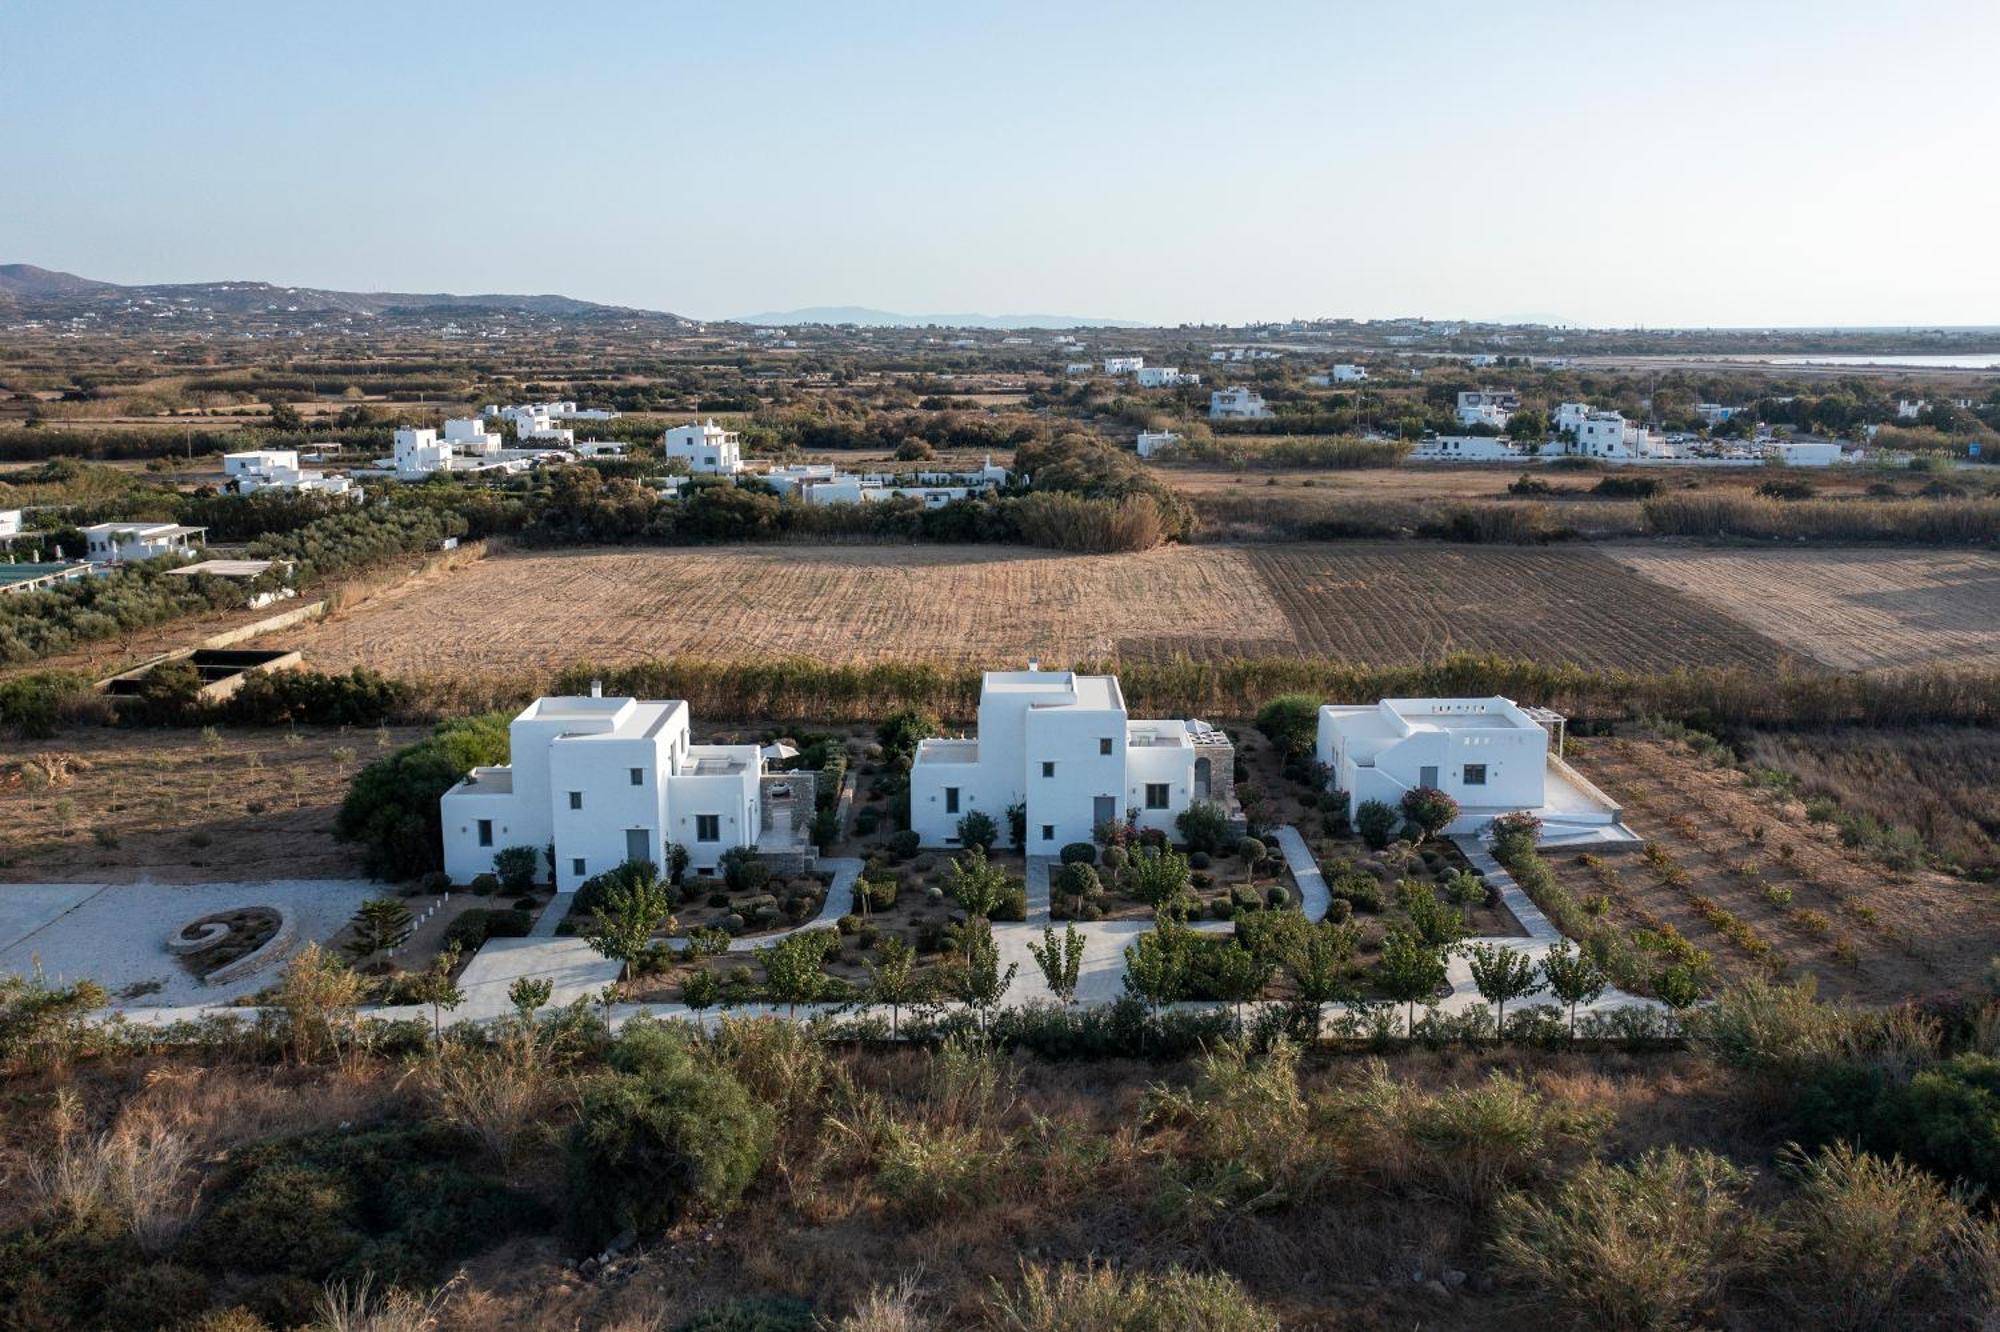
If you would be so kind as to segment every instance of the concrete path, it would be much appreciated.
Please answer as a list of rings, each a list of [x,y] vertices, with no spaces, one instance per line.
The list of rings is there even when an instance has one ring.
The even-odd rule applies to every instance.
[[[1309,922],[1316,922],[1324,918],[1330,908],[1331,895],[1321,871],[1302,837],[1292,825],[1285,825],[1276,830],[1276,841],[1297,886],[1301,910]]]
[[[818,863],[820,868],[831,870],[833,875],[820,910],[813,919],[790,929],[757,935],[732,938],[726,950],[731,953],[746,953],[769,947],[794,934],[811,929],[836,927],[839,919],[853,910],[853,889],[865,865],[859,858],[823,858]]]

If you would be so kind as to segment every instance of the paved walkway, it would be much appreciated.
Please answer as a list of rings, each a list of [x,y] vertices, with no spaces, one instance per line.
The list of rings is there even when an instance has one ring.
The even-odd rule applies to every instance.
[[[789,936],[810,929],[836,927],[839,919],[853,911],[853,889],[864,867],[863,862],[856,858],[821,858],[817,864],[820,869],[831,870],[833,875],[820,910],[813,919],[789,929],[763,934],[733,938],[726,951],[733,953],[746,953],[769,947]]]
[[[1311,854],[1303,838],[1293,826],[1285,825],[1276,830],[1276,841],[1297,886],[1301,910],[1309,922],[1316,922],[1324,918],[1330,908],[1330,892],[1316,861]]]

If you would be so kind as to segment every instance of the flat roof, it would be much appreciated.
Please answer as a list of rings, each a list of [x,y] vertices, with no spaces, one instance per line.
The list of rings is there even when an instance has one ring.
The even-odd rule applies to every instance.
[[[20,563],[16,564],[0,564],[0,585],[9,585],[34,581],[71,572],[79,576],[89,573],[88,565],[61,563]]]
[[[202,574],[221,577],[238,578],[254,578],[270,570],[277,562],[269,560],[208,559],[169,570],[170,575],[193,575]]]

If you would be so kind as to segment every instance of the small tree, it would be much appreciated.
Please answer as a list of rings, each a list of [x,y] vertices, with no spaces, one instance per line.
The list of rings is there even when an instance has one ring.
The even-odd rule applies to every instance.
[[[1258,729],[1288,757],[1298,757],[1311,753],[1316,742],[1320,701],[1317,696],[1302,694],[1288,694],[1272,699],[1260,708],[1255,719]]]
[[[887,934],[877,944],[875,959],[867,963],[869,978],[869,997],[872,1002],[889,1005],[892,1015],[892,1040],[899,1037],[900,1007],[920,1001],[924,996],[924,987],[916,966],[916,953],[900,934]]]
[[[990,918],[1005,900],[1008,887],[1008,876],[1003,867],[990,863],[984,849],[976,847],[967,854],[951,862],[945,869],[943,885],[946,892],[972,917]]]
[[[1157,912],[1170,907],[1186,892],[1191,880],[1188,858],[1168,848],[1143,848],[1130,860],[1126,873],[1127,882],[1131,892]]]
[[[1576,1011],[1579,1005],[1595,1002],[1609,983],[1607,975],[1587,952],[1574,948],[1566,938],[1554,944],[1542,958],[1542,972],[1548,989],[1568,1009],[1570,1033],[1574,1038]]]
[[[1542,826],[1539,817],[1525,811],[1521,811],[1496,817],[1489,826],[1495,858],[1508,864],[1515,858],[1533,852],[1538,842]]]
[[[1535,962],[1524,953],[1500,944],[1483,943],[1473,945],[1467,953],[1473,981],[1481,996],[1496,1005],[1496,1032],[1504,1038],[1504,1008],[1508,1001],[1538,992],[1542,987]]]
[[[795,1017],[798,1004],[815,1002],[825,994],[832,980],[821,970],[829,951],[838,948],[838,933],[829,929],[813,929],[796,932],[759,953],[765,965],[767,994],[775,1001],[787,1004],[789,1016]]]
[[[1416,1002],[1430,1000],[1446,980],[1447,968],[1444,956],[1439,950],[1424,943],[1414,930],[1403,927],[1391,928],[1384,938],[1380,956],[1373,973],[1377,985],[1392,1002],[1404,1002],[1407,1006],[1406,1029],[1414,1033],[1414,1007]]]
[[[1355,829],[1371,848],[1379,850],[1387,846],[1402,820],[1396,808],[1378,800],[1366,800],[1357,807],[1354,818]]]
[[[955,993],[977,1016],[982,1031],[986,1028],[990,1011],[1004,996],[1018,972],[1018,964],[1009,964],[1002,971],[990,923],[984,917],[974,916],[955,930],[959,958],[952,975]]]
[[[1053,993],[1065,1007],[1073,1002],[1080,979],[1080,969],[1084,951],[1084,936],[1072,925],[1066,925],[1064,935],[1059,940],[1052,927],[1045,927],[1042,940],[1039,944],[1030,941],[1029,950]]]
[[[534,889],[541,856],[535,848],[527,846],[516,846],[502,849],[494,855],[494,871],[503,889],[511,895],[520,896]]]
[[[1405,792],[1401,801],[1402,814],[1421,829],[1423,840],[1436,835],[1459,816],[1459,803],[1447,793],[1435,787],[1419,787]]]
[[[290,958],[281,974],[276,1005],[284,1013],[286,1029],[293,1052],[303,1064],[312,1061],[321,1050],[334,1042],[334,1018],[344,1015],[350,1022],[362,992],[362,978],[317,944],[310,941]],[[92,1008],[104,1002],[104,992],[92,983],[83,982],[96,996]],[[35,981],[40,984],[39,969]]]
[[[1319,1029],[1319,1019],[1325,1004],[1341,997],[1347,991],[1350,967],[1359,941],[1359,927],[1351,923],[1338,924],[1323,919],[1291,937],[1279,954],[1279,963],[1294,986],[1301,1000],[1312,1004],[1315,1012],[1315,1035]]]
[[[938,734],[941,725],[935,715],[920,708],[907,708],[893,714],[878,726],[877,738],[887,757],[908,759],[913,756],[920,741]]]
[[[1226,812],[1220,804],[1209,800],[1194,800],[1176,820],[1176,826],[1184,843],[1190,852],[1219,853],[1227,843],[1229,823]]]
[[[671,888],[653,875],[640,875],[615,880],[605,891],[585,936],[593,948],[606,958],[622,963],[629,975],[633,963],[645,953],[655,932],[671,921]]]
[[[957,825],[958,838],[963,846],[977,850],[983,854],[990,851],[998,836],[998,830],[993,819],[983,811],[973,810],[961,817]]]
[[[1245,837],[1237,844],[1237,852],[1245,864],[1246,883],[1254,881],[1256,869],[1267,853],[1267,848],[1261,840],[1253,837]]]
[[[1461,910],[1439,899],[1432,883],[1403,879],[1397,883],[1398,899],[1408,917],[1410,925],[1425,946],[1440,950],[1448,950],[1465,938],[1469,928]]]
[[[350,923],[355,936],[346,946],[345,951],[358,962],[396,947],[406,940],[414,930],[414,919],[406,904],[392,898],[371,898],[361,904]]]
[[[1701,972],[1693,965],[1686,962],[1677,962],[1665,968],[1656,976],[1654,984],[1655,995],[1670,1008],[1678,1012],[1691,1006],[1700,998],[1702,990]]]
[[[1156,1012],[1164,1005],[1179,1000],[1187,989],[1192,934],[1184,922],[1162,911],[1156,917],[1155,929],[1134,941],[1125,951],[1126,970],[1124,984],[1127,991],[1140,997]]]
[[[1097,895],[1102,889],[1100,877],[1094,867],[1086,863],[1075,862],[1064,865],[1056,874],[1053,887],[1056,895],[1081,902]]]
[[[441,1015],[443,1011],[453,1011],[463,1003],[465,996],[453,974],[462,954],[459,944],[453,940],[438,952],[427,970],[417,975],[409,987],[410,994],[417,1002],[430,1005],[433,1011],[434,1040],[440,1047],[442,1043]]]
[[[553,985],[550,979],[524,976],[518,978],[509,985],[508,997],[515,1010],[518,1023],[524,1030],[532,1026],[535,1013],[549,1002],[553,991]]]
[[[1259,996],[1272,970],[1272,963],[1252,953],[1240,943],[1232,939],[1209,948],[1203,966],[1214,997],[1232,1003],[1239,1029],[1242,1023],[1242,1005]]]
[[[1009,845],[1016,849],[1024,849],[1026,842],[1026,803],[1016,803],[1009,806],[1006,811],[1006,818],[1009,834]]]
[[[703,1013],[719,1000],[722,986],[719,975],[713,970],[706,967],[697,966],[684,977],[682,984],[682,1003],[696,1016],[697,1026],[701,1025]]]
[[[669,841],[664,848],[668,876],[671,883],[677,886],[681,884],[690,863],[690,854],[684,845]]]

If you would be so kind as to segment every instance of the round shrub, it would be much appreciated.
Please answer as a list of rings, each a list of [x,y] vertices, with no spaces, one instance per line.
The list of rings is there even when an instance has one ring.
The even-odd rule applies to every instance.
[[[1266,900],[1272,908],[1284,908],[1290,905],[1290,892],[1282,886],[1272,885],[1266,893]]]
[[[1231,920],[1235,914],[1235,904],[1229,899],[1217,899],[1208,905],[1208,913],[1211,918],[1218,920]]]
[[[726,907],[730,900],[727,893],[719,890],[709,894],[706,900],[707,905],[712,908]]]
[[[630,1228],[643,1237],[659,1234],[692,1208],[718,1215],[735,1205],[773,1147],[773,1114],[729,1072],[692,1054],[680,1032],[648,1023],[630,1024],[609,1056],[616,1075],[588,1091],[568,1148],[572,1221],[593,1245]]]
[[[1054,890],[1057,895],[1067,898],[1088,898],[1096,895],[1102,891],[1101,881],[1094,867],[1087,863],[1073,862],[1063,866],[1056,876]]]
[[[888,844],[891,853],[899,860],[906,860],[916,855],[921,845],[921,838],[915,830],[906,829],[898,832],[891,837]]]
[[[1075,842],[1064,845],[1060,850],[1059,859],[1063,865],[1081,864],[1087,866],[1096,864],[1098,850],[1094,843],[1087,842]]]
[[[1106,846],[1101,853],[1101,862],[1105,869],[1116,872],[1125,868],[1129,861],[1129,853],[1123,846]]]
[[[1205,851],[1194,851],[1188,856],[1189,866],[1195,870],[1205,870],[1211,867],[1212,861],[1211,856]]]
[[[470,890],[474,895],[483,896],[489,896],[498,891],[500,884],[497,876],[491,873],[482,873],[473,878],[469,886]]]
[[[1254,865],[1263,859],[1267,850],[1263,842],[1253,837],[1244,837],[1236,846],[1237,855],[1248,864]]]
[[[837,918],[837,930],[844,935],[853,935],[858,933],[861,927],[861,918],[856,915],[848,914]]]
[[[1346,899],[1336,898],[1329,903],[1326,919],[1336,924],[1344,924],[1351,920],[1354,909],[1353,904]]]

